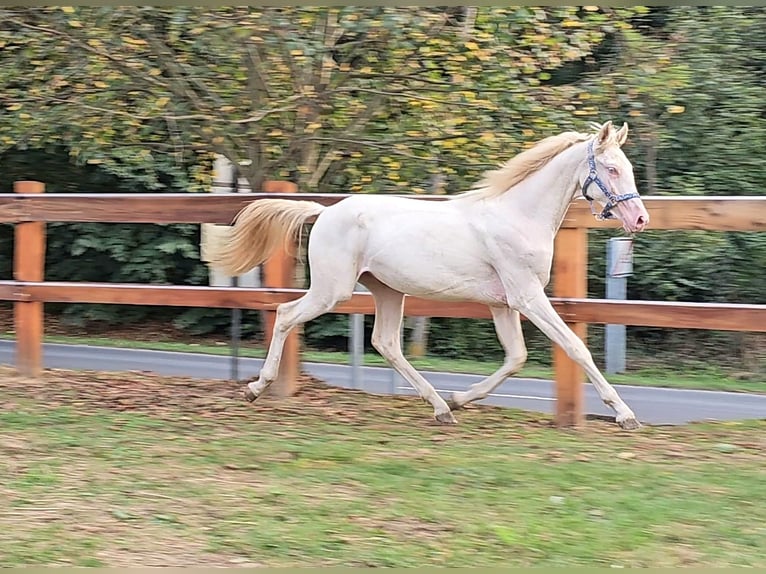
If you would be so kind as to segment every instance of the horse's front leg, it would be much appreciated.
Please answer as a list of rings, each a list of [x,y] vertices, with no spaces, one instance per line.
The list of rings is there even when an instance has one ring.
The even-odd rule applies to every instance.
[[[633,412],[619,396],[613,386],[608,383],[595,364],[591,354],[584,342],[569,328],[555,310],[542,288],[530,296],[517,298],[514,304],[519,310],[554,342],[562,348],[570,358],[579,364],[584,370],[605,404],[611,407],[616,412],[616,421],[623,429],[634,430],[641,426]]]

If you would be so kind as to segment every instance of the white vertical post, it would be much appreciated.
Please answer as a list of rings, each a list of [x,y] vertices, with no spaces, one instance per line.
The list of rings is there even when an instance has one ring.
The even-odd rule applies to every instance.
[[[217,155],[214,161],[213,174],[213,184],[210,189],[210,193],[235,193],[252,191],[246,178],[238,177],[235,165],[222,155]],[[240,276],[232,277],[225,274],[218,268],[208,264],[210,286],[255,287],[260,287],[260,269],[256,268]],[[201,225],[201,242],[200,251],[201,261],[209,261],[208,249],[214,249],[217,243],[223,240],[231,228],[227,225],[212,224],[206,223]],[[231,310],[231,328],[230,337],[231,359],[231,379],[236,381],[239,377],[239,350],[241,334],[241,323],[242,313],[241,309],[236,308]]]
[[[632,275],[632,262],[633,244],[632,239],[623,237],[609,239],[607,246],[606,299],[625,300],[627,297],[627,277]],[[626,371],[626,327],[622,325],[606,324],[605,329],[605,370],[607,374],[619,373]]]
[[[213,184],[210,190],[211,193],[248,193],[252,191],[246,178],[236,176],[236,166],[223,156],[217,155],[214,161],[213,176]],[[228,232],[230,226],[215,224],[202,224],[203,246],[208,240],[212,243],[220,240],[220,236]],[[236,286],[245,287],[261,287],[260,268],[256,268],[238,277]],[[232,278],[224,274],[219,270],[211,266],[209,270],[209,286],[231,286]],[[202,258],[205,259],[205,253]]]

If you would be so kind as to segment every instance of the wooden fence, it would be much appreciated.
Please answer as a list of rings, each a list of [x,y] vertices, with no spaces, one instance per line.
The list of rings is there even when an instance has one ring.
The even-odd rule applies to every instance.
[[[229,223],[237,211],[251,201],[269,197],[285,197],[284,192],[295,191],[294,185],[284,182],[267,182],[262,193],[240,194],[44,194],[44,184],[33,181],[15,182],[14,194],[0,194],[0,223],[15,224],[14,281],[0,281],[0,300],[13,301],[16,333],[16,368],[24,376],[38,376],[42,370],[43,306],[45,302],[66,302],[257,309],[267,312],[267,340],[277,304],[294,299],[304,292],[291,284],[295,262],[281,252],[264,265],[263,289],[133,284],[58,282],[44,282],[45,222],[191,223]],[[586,339],[587,323],[721,330],[766,332],[766,305],[686,303],[587,299],[587,278],[588,228],[615,227],[616,221],[597,222],[585,202],[573,202],[556,238],[552,278],[554,307],[581,338]],[[643,199],[651,217],[651,230],[766,231],[766,197],[648,197]],[[583,371],[554,344],[554,363],[556,387],[556,421],[559,426],[577,426],[583,422]],[[453,304],[406,297],[405,313],[412,316],[490,318],[487,306],[470,303]],[[293,394],[300,362],[298,337],[295,332],[286,346],[279,378],[269,391],[282,396]],[[371,295],[359,293],[335,308],[333,312],[371,314],[375,312]],[[347,196],[332,194],[291,194],[290,199],[316,201],[328,206]],[[445,196],[418,196],[425,200],[444,200]]]

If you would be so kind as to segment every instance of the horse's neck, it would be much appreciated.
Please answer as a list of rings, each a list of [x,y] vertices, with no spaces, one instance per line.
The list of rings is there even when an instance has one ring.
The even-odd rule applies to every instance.
[[[584,144],[578,143],[558,155],[540,170],[515,186],[508,192],[498,197],[497,201],[501,204],[500,208],[515,213],[523,213],[526,222],[532,221],[539,230],[551,233],[551,239],[559,229],[570,204],[574,198],[577,187],[576,170],[585,159]]]

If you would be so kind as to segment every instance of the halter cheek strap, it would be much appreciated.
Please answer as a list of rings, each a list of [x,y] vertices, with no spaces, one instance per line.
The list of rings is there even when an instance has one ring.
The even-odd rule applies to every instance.
[[[611,192],[608,187],[599,177],[596,170],[595,156],[593,146],[593,139],[588,143],[587,150],[588,154],[587,159],[589,169],[589,173],[582,185],[582,194],[584,198],[590,202],[591,210],[598,220],[610,219],[615,217],[611,210],[619,203],[631,199],[640,197],[638,193],[631,193],[618,195]],[[600,214],[596,213],[593,207],[593,198],[587,194],[587,190],[592,183],[596,184],[608,200],[608,202]]]

